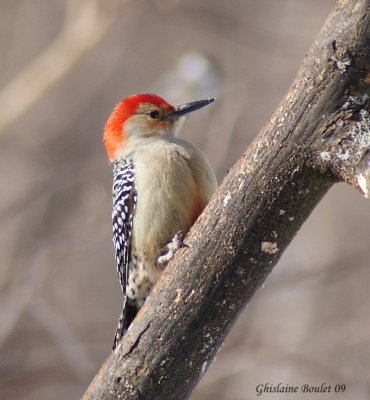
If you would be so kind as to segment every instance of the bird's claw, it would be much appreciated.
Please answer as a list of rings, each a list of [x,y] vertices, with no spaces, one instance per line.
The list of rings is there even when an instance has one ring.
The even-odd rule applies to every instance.
[[[188,248],[189,246],[184,243],[183,240],[183,234],[180,230],[166,246],[166,248],[159,257],[157,261],[158,264],[164,264],[169,262],[173,257],[178,249],[183,248],[183,247]]]

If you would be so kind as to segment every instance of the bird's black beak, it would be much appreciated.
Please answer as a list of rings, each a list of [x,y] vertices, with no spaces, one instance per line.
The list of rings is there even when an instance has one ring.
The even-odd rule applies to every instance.
[[[186,103],[177,107],[175,111],[174,111],[168,115],[170,117],[177,118],[189,113],[197,110],[211,103],[216,99],[214,98],[209,98],[207,99],[194,101],[192,102]]]

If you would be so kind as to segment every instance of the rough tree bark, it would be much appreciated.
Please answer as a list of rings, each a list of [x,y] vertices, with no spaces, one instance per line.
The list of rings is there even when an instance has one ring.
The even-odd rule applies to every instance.
[[[366,196],[370,167],[370,102],[369,97],[370,69],[369,0],[340,0],[326,22],[317,39],[308,53],[292,86],[271,119],[224,180],[213,200],[199,219],[186,239],[189,248],[180,250],[164,273],[162,278],[146,302],[141,312],[115,352],[108,358],[84,395],[84,400],[111,399],[186,399],[210,364],[229,330],[242,310],[266,278],[302,224],[333,183],[341,180],[350,183]]]

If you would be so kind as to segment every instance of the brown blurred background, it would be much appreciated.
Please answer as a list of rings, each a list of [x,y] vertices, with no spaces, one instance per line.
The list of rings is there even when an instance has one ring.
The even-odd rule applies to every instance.
[[[153,91],[174,104],[210,96],[218,97],[216,104],[190,117],[181,135],[206,151],[220,181],[269,117],[289,87],[304,56],[334,4],[335,0],[182,0],[54,0],[2,0],[0,4],[0,177],[1,181],[0,220],[0,399],[37,400],[78,399],[109,352],[121,304],[121,293],[115,269],[111,236],[111,171],[101,143],[102,126],[115,103],[129,94]],[[255,387],[261,383],[300,385],[346,384],[346,391],[340,395],[263,395],[259,398],[280,399],[322,398],[369,399],[370,333],[369,204],[357,192],[340,183],[330,191],[304,226],[266,283],[240,317],[213,365],[193,394],[192,399],[244,400],[256,398]]]

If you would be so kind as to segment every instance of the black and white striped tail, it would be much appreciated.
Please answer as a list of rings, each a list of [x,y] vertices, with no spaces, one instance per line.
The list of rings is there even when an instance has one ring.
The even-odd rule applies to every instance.
[[[136,307],[131,305],[130,305],[125,301],[123,305],[122,311],[119,318],[117,327],[112,348],[113,352],[117,346],[124,335],[130,326],[135,317],[137,313]]]

